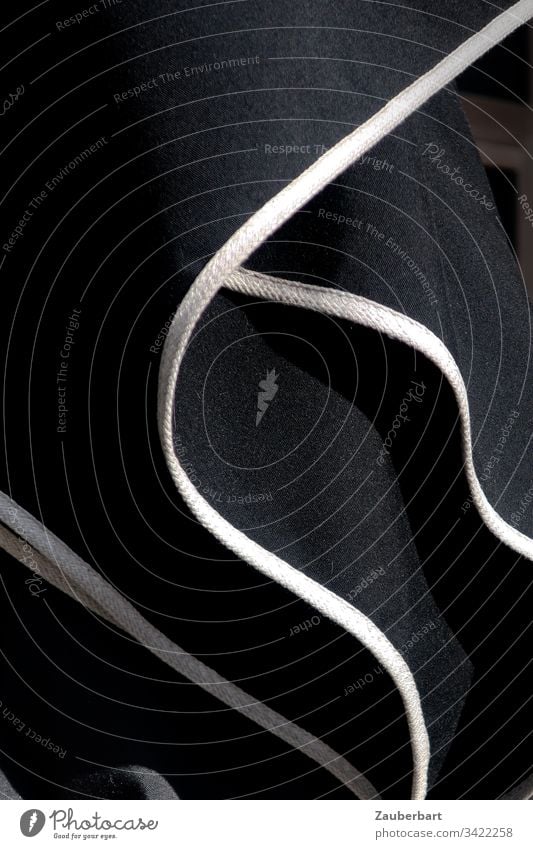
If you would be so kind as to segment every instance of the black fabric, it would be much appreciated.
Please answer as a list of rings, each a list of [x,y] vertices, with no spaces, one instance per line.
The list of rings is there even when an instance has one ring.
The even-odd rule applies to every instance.
[[[417,2],[234,2],[198,9],[196,2],[111,4],[66,27],[72,4],[43,4],[1,33],[8,56],[19,56],[2,71],[4,93],[24,89],[5,111],[2,183],[2,360],[5,364],[2,488],[95,566],[163,632],[223,674],[323,739],[367,774],[386,798],[407,798],[410,792],[411,758],[405,717],[398,692],[367,650],[311,608],[231,555],[188,513],[167,472],[156,428],[156,389],[161,346],[177,305],[207,260],[244,220],[313,160],[510,3]],[[373,617],[404,655],[417,679],[432,743],[431,792],[436,798],[499,797],[532,767],[529,741],[531,566],[490,535],[470,501],[464,477],[455,399],[439,371],[413,350],[343,322],[223,293],[212,305],[188,354],[177,398],[176,441],[219,510],[254,538]],[[288,278],[346,289],[407,313],[441,337],[456,360],[468,386],[476,466],[488,498],[505,519],[531,536],[533,513],[525,498],[531,487],[530,307],[454,90],[445,90],[299,213],[252,257],[250,267]],[[143,773],[153,769],[183,798],[353,798],[325,770],[174,674],[140,647],[38,579],[2,553],[1,764],[13,789],[25,798],[161,797]],[[279,392],[256,427],[258,383],[275,367]],[[408,417],[387,455],[382,447],[404,398],[416,384],[425,390],[408,404]],[[487,203],[468,195],[439,165],[457,168]],[[0,12],[2,26],[9,23],[13,9]],[[248,503],[248,493],[269,496]]]

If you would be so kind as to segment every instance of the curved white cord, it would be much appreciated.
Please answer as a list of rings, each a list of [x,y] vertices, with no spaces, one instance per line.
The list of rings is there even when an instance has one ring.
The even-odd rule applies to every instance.
[[[159,424],[162,443],[168,465],[177,487],[193,512],[213,534],[242,558],[304,598],[366,644],[386,667],[400,689],[411,731],[413,754],[413,798],[425,797],[430,750],[418,692],[408,666],[384,635],[361,613],[333,594],[253,542],[232,526],[200,495],[181,467],[173,447],[173,415],[177,378],[186,348],[200,316],[215,294],[258,246],[324,187],[488,49],[533,15],[533,0],[521,0],[510,9],[497,17],[385,105],[380,111],[327,152],[251,217],[224,245],[205,266],[180,305],[167,336],[161,363],[159,389]]]
[[[412,83],[363,124],[328,151],[245,222],[208,262],[181,302],[168,333],[162,356],[159,379],[159,431],[167,463],[178,490],[195,515],[215,536],[239,556],[313,605],[363,642],[384,665],[400,690],[410,728],[413,757],[413,799],[424,798],[426,793],[430,748],[417,687],[409,667],[387,638],[368,618],[343,600],[251,540],[225,520],[196,489],[179,463],[173,444],[173,420],[177,380],[186,349],[198,321],[215,294],[263,242],[314,196],[485,52],[533,16],[533,0],[520,0],[463,43],[434,67]]]
[[[378,799],[379,795],[369,780],[345,759],[320,740],[251,696],[174,643],[140,614],[137,609],[97,572],[35,518],[6,495],[0,492],[0,521],[8,527],[0,527],[0,547],[29,568],[36,571],[47,581],[129,635],[171,668],[221,701],[304,754],[329,772],[360,799]],[[31,558],[24,547],[28,542],[32,546]]]
[[[281,279],[243,269],[228,276],[225,286],[241,293],[311,310],[351,321],[375,330],[415,348],[439,367],[452,387],[460,413],[465,474],[476,508],[489,530],[499,539],[522,556],[533,561],[533,540],[505,521],[490,504],[484,493],[476,473],[473,459],[471,426],[467,390],[459,367],[445,344],[425,325],[401,313],[363,297],[348,292]]]
[[[174,455],[172,440],[172,416],[177,378],[182,358],[196,323],[210,300],[254,250],[311,198],[477,58],[533,15],[533,0],[520,0],[389,102],[383,109],[331,149],[255,214],[228,241],[204,268],[179,308],[169,332],[162,359],[160,375],[159,420],[162,443],[172,475],[186,501],[212,532],[244,559],[297,593],[368,645],[391,674],[402,694],[411,731],[413,752],[413,798],[423,798],[426,789],[429,745],[417,689],[408,667],[384,635],[363,614],[245,537],[214,511],[192,487]],[[0,526],[0,546],[25,565],[28,559],[23,547],[26,540],[34,549],[32,559],[45,579],[133,637],[174,670],[312,758],[363,799],[379,798],[370,782],[328,746],[251,697],[173,643],[146,620],[123,596],[43,525],[4,494],[0,492],[0,520],[16,533]],[[249,286],[274,287],[268,297],[284,299],[278,280],[257,281],[247,272],[234,275],[229,284],[243,292]],[[397,320],[402,319],[404,336],[409,324],[418,325],[418,332],[431,333],[419,324],[394,313],[393,327],[380,327],[395,338],[402,338]],[[470,482],[476,497],[489,508],[472,466]],[[312,298],[327,298],[318,308],[326,312],[333,293],[313,288]],[[284,292],[288,303],[295,303],[303,285],[286,282],[292,293]],[[469,435],[469,421],[466,416],[463,422],[464,433]],[[363,311],[368,321],[368,305],[378,308],[368,301]],[[338,302],[336,308],[345,310],[346,304]]]
[[[160,426],[165,447],[171,428],[175,382],[183,354],[199,316],[223,284],[226,277],[241,266],[262,243],[306,203],[428,100],[491,47],[533,16],[533,0],[521,0],[468,39],[435,66],[403,90],[363,124],[325,153],[246,221],[217,252],[202,270],[181,303],[169,331],[164,348],[160,370],[160,387],[159,406]]]

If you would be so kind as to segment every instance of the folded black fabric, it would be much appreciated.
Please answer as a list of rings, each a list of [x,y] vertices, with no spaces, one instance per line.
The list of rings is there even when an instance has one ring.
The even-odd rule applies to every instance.
[[[325,743],[366,777],[383,798],[410,798],[413,775],[413,734],[397,682],[372,649],[307,600],[253,568],[200,522],[175,488],[161,449],[157,419],[157,383],[162,351],[174,314],[209,259],[248,218],[324,153],[511,4],[403,2],[259,3],[249,0],[209,4],[99,2],[75,14],[66,2],[0,12],[10,64],[4,69],[2,265],[3,456],[1,489],[70,546],[168,638],[264,704]],[[192,484],[227,523],[369,619],[407,666],[417,690],[430,751],[428,795],[435,798],[500,798],[532,772],[530,733],[533,524],[531,458],[531,307],[453,84],[448,85],[301,208],[244,265],[260,276],[364,298],[411,321],[409,341],[344,316],[225,288],[208,305],[190,341],[176,387],[173,430],[174,452]],[[53,587],[38,573],[30,544],[18,559],[1,552],[2,610],[0,755],[6,795],[30,798],[354,798],[350,788],[306,755],[168,668],[117,626]],[[425,352],[423,328],[442,343],[455,378]],[[465,466],[467,446],[483,496],[475,495]]]

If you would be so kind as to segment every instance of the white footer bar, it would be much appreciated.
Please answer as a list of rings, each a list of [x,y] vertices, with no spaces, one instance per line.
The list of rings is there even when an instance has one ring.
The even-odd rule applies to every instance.
[[[312,849],[386,847],[432,848],[443,847],[501,847],[505,849],[529,849],[533,846],[533,807],[524,801],[397,802],[308,801],[82,801],[17,800],[0,803],[0,830],[3,846],[59,846],[67,844],[127,847],[194,847],[198,849],[293,849]]]

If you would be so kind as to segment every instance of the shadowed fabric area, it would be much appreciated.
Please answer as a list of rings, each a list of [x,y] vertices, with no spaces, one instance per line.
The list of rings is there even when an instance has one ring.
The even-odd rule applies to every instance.
[[[21,90],[3,116],[1,333],[4,376],[1,488],[84,558],[164,634],[251,695],[322,740],[362,772],[385,799],[410,798],[413,752],[403,702],[393,680],[368,648],[305,602],[233,555],[191,514],[170,478],[157,433],[157,381],[161,352],[173,315],[201,269],[243,222],[323,153],[505,8],[507,3],[412,0],[384,3],[361,0],[204,3],[130,0],[75,18],[68,2],[45,3],[33,10],[26,2],[0,13],[5,53],[14,60],[2,70],[4,93]],[[416,349],[349,321],[224,290],[208,305],[187,352],[176,390],[173,444],[190,480],[222,516],[256,542],[366,614],[405,660],[416,682],[430,743],[429,798],[499,798],[531,772],[531,564],[492,534],[474,506],[466,479],[457,402],[443,372]],[[488,501],[504,520],[530,538],[533,534],[531,447],[533,388],[530,361],[530,304],[454,87],[447,87],[313,199],[254,253],[246,267],[269,275],[362,296],[416,320],[443,341],[463,374],[470,410],[475,468]],[[46,583],[31,567],[31,546],[25,568],[0,551],[2,637],[0,644],[0,792],[8,798],[354,798],[347,787],[311,759],[169,669],[122,631]]]

